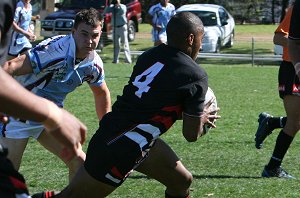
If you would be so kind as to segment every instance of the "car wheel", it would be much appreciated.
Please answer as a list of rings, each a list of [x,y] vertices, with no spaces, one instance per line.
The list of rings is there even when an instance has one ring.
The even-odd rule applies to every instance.
[[[219,53],[221,48],[221,42],[220,38],[219,38],[216,45],[215,52],[215,53]]]
[[[230,38],[228,42],[227,42],[225,46],[228,47],[232,47],[234,43],[234,33],[233,31],[230,35]]]
[[[135,40],[136,27],[134,21],[130,20],[129,19],[128,26],[128,39],[130,42]]]

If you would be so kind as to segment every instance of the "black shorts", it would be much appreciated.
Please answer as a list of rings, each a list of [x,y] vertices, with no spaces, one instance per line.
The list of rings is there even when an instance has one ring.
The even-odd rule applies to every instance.
[[[123,135],[118,136],[115,140],[108,140],[111,138],[106,138],[105,135],[106,131],[102,131],[103,127],[99,130],[98,130],[89,143],[86,158],[84,165],[85,169],[91,176],[97,180],[110,185],[117,187],[121,185],[129,175],[135,167],[136,168],[141,161],[146,158],[138,144],[130,139]]]
[[[295,73],[295,70],[293,65],[291,62],[283,61],[282,61],[280,65],[278,77],[278,85],[279,95],[282,99],[287,95],[296,95],[300,96],[300,82],[298,77]]]
[[[18,171],[14,169],[13,165],[10,160],[6,157],[7,153],[0,144],[1,149],[0,150],[0,197],[11,198],[15,198],[17,194],[20,197],[27,197],[29,198],[29,195],[28,190],[23,177]]]

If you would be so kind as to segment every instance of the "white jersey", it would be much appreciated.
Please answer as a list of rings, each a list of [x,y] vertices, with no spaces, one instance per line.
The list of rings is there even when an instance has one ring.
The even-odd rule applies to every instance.
[[[15,9],[14,21],[20,28],[28,32],[30,24],[32,15],[32,8],[30,3],[28,9],[25,9],[23,1],[19,1],[17,4],[16,11]],[[12,37],[9,49],[9,55],[17,56],[24,48],[28,48],[28,49],[32,48],[32,46],[30,42],[26,36],[25,35],[15,31],[13,31]]]
[[[66,36],[57,36],[46,40],[42,42],[34,48],[28,51],[28,55],[31,62],[34,73],[22,76],[18,79],[23,86],[37,95],[50,100],[57,104],[59,107],[63,107],[63,102],[67,94],[73,91],[76,87],[80,86],[84,81],[93,86],[100,86],[104,80],[103,62],[97,53],[93,51],[83,60],[78,64],[75,63],[75,42],[71,34]]]
[[[81,85],[85,82],[92,86],[100,86],[104,81],[104,77],[103,62],[97,53],[93,51],[83,60],[77,64],[75,64],[75,42],[71,34],[66,36],[57,36],[46,40],[27,52],[29,58],[34,72],[26,75],[18,76],[17,80],[26,88],[38,96],[51,100],[60,107],[63,107],[63,102],[68,93],[72,92],[77,87]],[[10,138],[26,138],[31,136],[37,139],[44,128],[40,123],[27,120],[25,121],[11,118],[5,129],[2,130],[2,136]]]
[[[159,26],[163,29],[159,32],[158,32],[153,29],[152,30],[153,41],[162,40],[163,40],[166,42],[167,35],[166,34],[166,28],[167,24],[171,18],[171,17],[175,15],[176,11],[175,12],[175,7],[173,4],[169,3],[168,3],[166,7],[164,7],[159,3],[157,4],[156,4],[151,7],[150,8],[148,12],[153,18],[152,19],[152,23],[157,26]]]

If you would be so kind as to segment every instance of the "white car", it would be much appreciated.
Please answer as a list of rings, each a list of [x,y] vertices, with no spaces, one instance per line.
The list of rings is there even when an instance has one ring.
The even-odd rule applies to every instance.
[[[234,19],[228,11],[223,7],[218,5],[210,4],[188,4],[180,7],[176,10],[177,13],[186,11],[191,12],[197,15],[202,21],[204,25],[205,33],[202,43],[202,47],[201,52],[213,52],[217,53],[220,52],[221,47],[232,47],[234,40],[234,33],[235,23]]]

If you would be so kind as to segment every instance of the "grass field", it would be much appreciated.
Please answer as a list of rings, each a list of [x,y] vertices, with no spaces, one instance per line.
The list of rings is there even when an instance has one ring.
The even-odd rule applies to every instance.
[[[260,112],[267,111],[277,116],[284,115],[284,110],[277,92],[277,76],[278,68],[277,63],[252,67],[250,63],[239,63],[227,61],[211,62],[207,60],[203,65],[209,76],[209,84],[216,94],[222,118],[217,123],[217,128],[194,143],[189,143],[185,141],[181,133],[182,122],[178,121],[162,138],[170,144],[186,166],[192,173],[194,177],[191,194],[193,198],[210,197],[300,197],[300,180],[266,179],[260,177],[263,167],[268,161],[272,152],[279,129],[275,131],[267,140],[262,150],[256,150],[254,146],[254,135],[257,128],[257,117]],[[61,162],[34,141],[30,141],[23,158],[21,170],[27,180],[31,193],[43,190],[61,190],[67,183],[67,170]],[[109,198],[164,198],[164,187],[154,180],[138,173],[134,172],[123,185],[112,194]],[[94,107],[92,94],[87,85],[83,85],[68,97],[65,104],[65,108],[73,113],[83,121],[88,127],[88,140],[98,127],[98,123]],[[127,82],[132,70],[132,65],[124,64],[111,64],[110,45],[99,55],[104,57],[105,62],[106,80],[111,92],[112,100],[115,101],[117,95],[121,94],[123,87]],[[299,138],[296,137],[283,162],[283,166],[293,175],[300,179],[299,162]],[[136,41],[131,46],[140,46],[139,49],[148,47],[144,43],[153,44],[148,41]],[[272,30],[270,27],[270,37],[272,38],[275,25]],[[84,147],[86,151],[88,141]],[[261,28],[251,27],[257,30]]]

